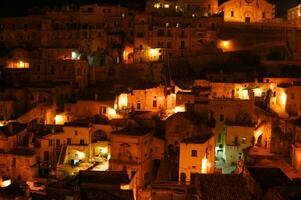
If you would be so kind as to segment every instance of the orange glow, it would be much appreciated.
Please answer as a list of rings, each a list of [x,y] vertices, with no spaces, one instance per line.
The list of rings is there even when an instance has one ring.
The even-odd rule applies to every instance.
[[[64,124],[64,120],[62,115],[56,115],[54,119],[55,120],[55,124],[57,125],[61,125]]]
[[[280,100],[282,105],[285,107],[287,99],[287,95],[283,92],[280,96]]]
[[[222,47],[223,51],[225,51],[230,50],[231,46],[232,46],[230,41],[225,40],[221,40],[223,41],[220,41],[219,45],[221,49]]]
[[[3,188],[8,186],[11,185],[11,180],[10,179],[6,180],[2,180],[0,179],[1,180],[0,184],[0,188],[1,186]]]
[[[160,53],[159,54],[160,49],[158,48],[154,48],[156,49],[149,49],[149,56],[150,56],[152,60],[157,60]]]
[[[207,168],[210,167],[210,163],[208,163],[208,160],[205,156],[202,160],[202,165],[201,169],[202,167],[201,171],[203,174],[204,172],[204,174],[208,172]]]
[[[249,97],[248,90],[242,90],[242,99],[249,99]]]
[[[118,116],[116,110],[112,108],[108,108],[108,116],[110,119],[114,118],[118,118]]]
[[[254,135],[255,139],[254,144],[256,144],[258,140],[258,138],[262,135],[262,131],[257,130],[259,131],[254,131]]]
[[[181,106],[176,106],[174,109],[175,114],[176,113],[181,112],[185,112],[186,110],[185,106],[183,105]]]
[[[125,63],[129,63],[130,62],[130,58],[129,58],[131,53],[132,55],[133,53],[133,48],[127,46],[127,48],[126,46],[123,52],[123,59]]]
[[[29,68],[29,63],[27,62],[19,61],[17,62],[9,62],[8,66],[6,67],[9,68],[17,68],[22,69],[22,68],[26,69],[24,68]]]
[[[118,100],[118,108],[120,109],[127,108],[128,100],[128,95],[126,94],[120,94]]]

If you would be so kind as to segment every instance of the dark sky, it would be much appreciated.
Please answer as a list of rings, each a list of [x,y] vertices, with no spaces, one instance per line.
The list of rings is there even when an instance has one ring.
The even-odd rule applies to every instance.
[[[63,4],[61,3],[77,3],[75,4],[81,3],[102,2],[104,1],[104,0],[0,0],[0,16],[7,16],[22,15],[25,13],[28,8],[46,6],[59,6]],[[267,0],[270,2],[276,4],[278,17],[286,13],[287,8],[289,8],[298,4],[301,3],[301,0]],[[144,0],[105,0],[106,2],[111,1],[125,3],[129,2],[133,4],[138,4],[142,2]],[[225,0],[218,0],[221,2],[227,1]]]

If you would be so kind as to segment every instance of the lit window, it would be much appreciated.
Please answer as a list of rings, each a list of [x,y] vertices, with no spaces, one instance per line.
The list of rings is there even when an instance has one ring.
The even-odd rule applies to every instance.
[[[154,7],[158,9],[159,7],[160,9],[160,4],[159,3],[155,3],[154,6]]]
[[[169,8],[171,6],[168,4],[164,4],[164,8]]]

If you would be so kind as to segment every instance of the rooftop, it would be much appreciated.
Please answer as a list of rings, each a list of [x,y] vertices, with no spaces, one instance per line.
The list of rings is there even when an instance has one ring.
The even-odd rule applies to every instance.
[[[200,174],[199,177],[200,184],[200,188],[199,188],[202,195],[202,199],[205,200],[250,200],[251,198],[247,190],[246,186],[245,181],[242,176],[234,174]]]
[[[8,125],[4,126],[0,126],[0,134],[2,133],[3,135],[7,137],[12,136],[26,129],[27,125],[26,124],[22,124],[18,122],[10,122]]]
[[[292,200],[296,200],[301,199],[301,189],[300,191],[301,185],[301,179],[295,179],[290,182],[289,183],[282,186],[273,188],[270,192],[277,193],[279,197],[280,195],[282,198],[280,199]]]
[[[248,167],[248,172],[249,170],[250,174],[255,181],[261,188],[264,192],[267,192],[268,189],[273,187],[280,186],[287,184],[290,180],[289,177],[286,176],[282,170],[278,168],[262,167]]]
[[[198,144],[202,144],[209,140],[209,139],[214,135],[210,133],[208,134],[204,134],[200,136],[196,136],[184,139],[181,143],[191,143]]]
[[[137,124],[130,123],[124,128],[120,130],[114,131],[113,130],[112,134],[127,135],[134,136],[142,136],[150,132],[151,130],[149,128],[143,127],[142,126]]]
[[[80,171],[78,175],[78,178],[80,182],[96,183],[103,184],[118,185],[131,182],[130,181],[129,178],[126,172],[116,171]]]
[[[101,116],[97,115],[96,116],[88,118],[77,120],[70,122],[65,123],[64,126],[79,127],[90,127],[92,123],[93,124],[97,124],[108,125],[109,123],[107,119]]]

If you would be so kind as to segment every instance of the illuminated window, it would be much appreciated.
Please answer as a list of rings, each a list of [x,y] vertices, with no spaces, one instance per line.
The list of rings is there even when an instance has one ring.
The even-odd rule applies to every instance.
[[[158,9],[159,7],[160,9],[160,4],[159,3],[155,3],[154,6],[154,7]]]
[[[191,153],[191,157],[197,157],[197,150],[192,150]]]
[[[244,136],[242,139],[242,144],[246,144],[246,138]]]
[[[168,4],[164,4],[164,8],[169,8],[171,6]]]

